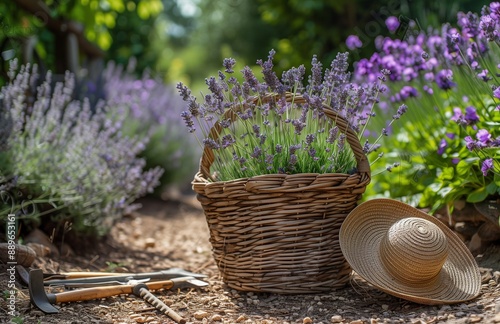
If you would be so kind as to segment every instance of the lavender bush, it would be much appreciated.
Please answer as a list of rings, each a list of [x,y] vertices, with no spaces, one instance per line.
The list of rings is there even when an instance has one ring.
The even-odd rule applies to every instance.
[[[384,68],[390,70],[386,102],[381,104],[382,111],[390,112],[389,104],[405,102],[411,109],[404,124],[393,131],[397,133],[396,141],[387,140],[386,145],[392,147],[403,163],[398,186],[394,186],[394,178],[379,182],[375,190],[380,194],[403,197],[410,195],[416,203],[434,210],[445,205],[451,207],[453,202],[459,199],[475,202],[481,201],[490,196],[500,195],[500,79],[498,74],[500,66],[500,3],[494,2],[484,8],[481,15],[459,12],[457,29],[445,23],[440,31],[432,31],[404,40],[386,38],[378,41],[379,51],[367,59],[360,60],[355,66],[355,78],[360,82],[373,82],[378,70]]]
[[[108,104],[112,109],[124,111],[127,115],[123,122],[122,129],[125,134],[146,137],[150,139],[145,148],[139,155],[145,159],[147,167],[160,167],[165,171],[160,179],[161,185],[157,187],[157,193],[160,194],[166,186],[183,186],[191,181],[193,172],[197,168],[200,153],[194,138],[185,135],[184,127],[178,120],[178,116],[183,108],[183,103],[176,93],[174,88],[166,85],[160,80],[154,78],[146,71],[141,78],[135,77],[132,72],[135,67],[135,62],[132,58],[125,69],[110,62],[103,73],[104,90]]]
[[[363,87],[351,82],[348,70],[347,53],[339,53],[337,57],[326,70],[314,55],[312,62],[312,70],[307,83],[304,87],[305,71],[304,65],[285,71],[280,80],[273,70],[273,57],[275,53],[272,49],[269,54],[267,61],[258,60],[258,64],[262,68],[263,81],[260,81],[248,66],[243,69],[241,83],[234,75],[235,60],[230,58],[224,60],[224,72],[219,71],[218,76],[207,78],[206,83],[210,92],[203,96],[201,105],[187,86],[179,82],[177,87],[188,108],[181,115],[190,132],[195,134],[202,148],[207,146],[213,150],[216,157],[212,167],[213,181],[222,181],[250,177],[262,174],[293,173],[344,173],[355,172],[355,160],[352,152],[348,147],[345,135],[340,133],[335,123],[324,115],[323,104],[330,106],[348,121],[351,128],[359,134],[360,140],[374,114],[373,110],[378,100],[378,94],[384,90],[382,83],[386,76],[386,71],[382,71],[374,82]],[[379,147],[378,141],[386,132],[382,130],[379,137],[371,141],[363,141],[365,154],[370,155],[375,154],[375,160],[380,155],[375,152]],[[209,132],[216,122],[221,124],[223,130],[218,136],[210,137]],[[401,105],[389,122],[389,126],[406,111],[406,105]],[[229,108],[237,113],[237,120],[233,121],[223,116]],[[302,104],[294,101],[297,96],[305,98],[306,103]],[[263,97],[270,95],[275,99],[265,103]],[[286,95],[291,96],[292,100],[286,100]]]
[[[36,67],[22,66],[16,76],[14,63],[10,72],[11,82],[0,90],[2,96],[0,122],[11,125],[11,130],[6,141],[6,145],[0,152],[2,162],[3,186],[10,184],[10,192],[16,193],[9,206],[4,206],[3,214],[10,212],[16,213],[20,219],[27,215],[18,201],[29,199],[31,203],[30,220],[40,220],[40,216],[48,213],[58,224],[71,223],[74,230],[81,234],[105,234],[116,220],[136,207],[133,203],[137,198],[153,190],[162,172],[160,168],[144,171],[145,161],[136,157],[146,146],[146,139],[125,137],[120,131],[126,115],[119,111],[111,111],[105,103],[98,105],[95,112],[91,111],[88,100],[78,101],[72,99],[75,84],[73,76],[67,72],[64,82],[58,82],[52,89],[50,72],[45,76],[45,80],[36,88],[35,83],[38,78]],[[23,196],[18,198],[17,193]]]

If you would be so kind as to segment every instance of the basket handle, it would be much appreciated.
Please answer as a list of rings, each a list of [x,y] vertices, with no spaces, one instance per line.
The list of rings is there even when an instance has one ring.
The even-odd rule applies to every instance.
[[[323,103],[323,110],[326,116],[333,120],[341,132],[346,135],[346,139],[352,150],[357,163],[357,173],[364,173],[368,177],[370,177],[370,165],[357,136],[353,129],[349,125],[345,118],[340,115],[330,107]],[[212,149],[205,145],[199,167],[199,173],[213,180],[210,174],[210,168],[215,158],[215,156]],[[218,120],[211,129],[208,136],[213,139],[216,139],[222,131],[222,126]],[[306,99],[299,95],[295,95],[287,91],[285,95],[287,101],[293,100],[294,103],[306,103]],[[232,107],[223,114],[222,119],[234,121],[237,117],[236,111]],[[260,98],[262,102],[267,102],[274,101],[280,95],[273,93]],[[257,96],[254,101],[258,100]]]

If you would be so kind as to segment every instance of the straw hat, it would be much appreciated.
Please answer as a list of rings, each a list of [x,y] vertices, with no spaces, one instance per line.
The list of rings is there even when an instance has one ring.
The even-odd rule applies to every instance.
[[[481,286],[481,278],[478,266],[470,252],[462,241],[444,224],[432,216],[401,202],[390,199],[374,199],[361,204],[351,211],[341,226],[339,237],[341,250],[354,271],[369,283],[386,293],[418,303],[431,305],[457,303],[473,299],[479,294]]]

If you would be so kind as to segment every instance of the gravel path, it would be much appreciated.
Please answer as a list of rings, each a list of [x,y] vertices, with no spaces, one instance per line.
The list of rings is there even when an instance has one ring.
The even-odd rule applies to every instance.
[[[225,286],[220,279],[217,268],[212,258],[208,238],[208,230],[203,213],[192,199],[164,202],[151,200],[143,201],[144,208],[138,213],[122,220],[113,230],[109,238],[104,242],[86,244],[87,254],[62,257],[38,257],[33,266],[49,271],[103,271],[107,270],[140,272],[161,270],[176,267],[206,274],[210,285],[205,288],[154,292],[160,299],[191,323],[394,323],[500,323],[500,246],[492,246],[482,255],[477,257],[483,277],[482,294],[473,301],[455,305],[427,306],[413,303],[390,296],[375,289],[358,277],[354,275],[346,288],[326,294],[302,295],[284,295],[239,292]],[[132,295],[124,295],[100,300],[62,304],[58,314],[46,315],[29,305],[28,289],[18,284],[19,292],[16,302],[16,308],[25,323],[57,323],[61,324],[86,323],[174,323],[171,319],[140,299]],[[0,323],[8,323],[11,318],[7,313],[6,300],[0,299]],[[0,286],[7,287],[6,266],[0,265]]]

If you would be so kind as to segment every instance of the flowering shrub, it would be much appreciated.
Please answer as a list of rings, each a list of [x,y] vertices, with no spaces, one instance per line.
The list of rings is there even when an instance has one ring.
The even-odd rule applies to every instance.
[[[2,206],[2,214],[15,213],[22,219],[29,215],[31,221],[40,222],[41,215],[50,214],[52,220],[60,225],[70,223],[73,229],[80,234],[105,234],[119,217],[135,208],[134,201],[139,197],[154,189],[162,172],[159,168],[143,171],[145,161],[136,157],[145,147],[146,139],[124,137],[120,131],[125,115],[119,111],[109,113],[107,105],[100,105],[92,113],[88,100],[76,101],[72,99],[75,84],[73,76],[67,73],[64,82],[58,82],[52,89],[50,72],[45,77],[45,81],[35,90],[35,84],[38,78],[35,67],[22,67],[16,76],[14,62],[10,72],[11,82],[1,89],[0,124],[8,124],[10,131],[4,145],[0,151],[1,171],[0,188],[11,193],[7,205]],[[28,214],[20,201],[30,201],[30,209]]]
[[[355,172],[356,163],[352,152],[348,147],[345,134],[340,133],[335,123],[324,115],[323,104],[328,105],[348,121],[350,126],[361,137],[374,114],[373,109],[383,88],[381,83],[385,78],[384,73],[380,73],[376,81],[363,87],[350,82],[347,60],[347,53],[338,54],[330,67],[323,72],[323,65],[313,56],[311,74],[308,78],[308,83],[304,87],[305,70],[303,66],[285,71],[280,81],[273,69],[274,51],[270,51],[267,61],[257,61],[262,69],[263,81],[259,81],[251,69],[247,65],[242,71],[242,83],[233,75],[235,59],[224,59],[224,72],[219,71],[218,77],[207,78],[206,83],[210,92],[204,96],[201,105],[185,84],[178,83],[177,87],[188,108],[181,115],[190,132],[195,134],[201,146],[212,149],[216,157],[212,166],[213,180],[220,181],[250,177],[262,174],[291,173],[344,173]],[[371,143],[367,140],[363,142],[365,154],[369,155],[379,148],[378,140],[387,132],[383,129],[380,136]],[[406,104],[401,106],[388,124],[393,124],[406,110]],[[221,133],[210,136],[210,132],[215,123],[219,123],[222,129]],[[230,108],[238,117],[233,121],[226,114]],[[305,99],[305,103],[293,100],[300,96]]]
[[[386,103],[405,102],[411,110],[406,119],[406,123],[395,129],[397,141],[386,141],[387,146],[394,148],[398,155],[393,157],[410,163],[402,165],[399,186],[394,186],[394,180],[376,187],[379,193],[395,196],[414,196],[421,206],[437,208],[463,198],[470,202],[479,202],[491,195],[500,195],[500,81],[498,72],[500,60],[500,4],[495,2],[483,9],[481,16],[471,13],[458,13],[458,28],[445,24],[441,30],[419,35],[406,41],[387,38],[380,42],[379,51],[367,59],[363,59],[355,64],[355,79],[361,82],[370,82],[375,79],[378,70],[384,68],[390,70]]]
[[[134,61],[130,60],[126,70],[110,61],[103,73],[104,89],[107,102],[111,110],[124,110],[128,117],[124,119],[122,128],[124,133],[130,136],[134,135],[150,139],[145,148],[139,155],[145,159],[147,168],[159,166],[165,171],[160,179],[161,185],[156,188],[159,194],[165,186],[176,184],[181,185],[191,182],[193,173],[199,161],[199,153],[197,144],[193,138],[185,135],[184,129],[178,118],[184,105],[182,101],[175,92],[173,87],[168,87],[159,80],[146,73],[139,79],[130,72],[134,69]]]

